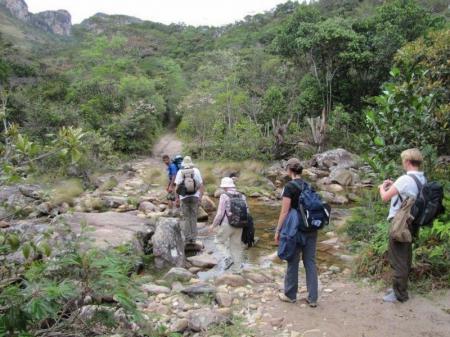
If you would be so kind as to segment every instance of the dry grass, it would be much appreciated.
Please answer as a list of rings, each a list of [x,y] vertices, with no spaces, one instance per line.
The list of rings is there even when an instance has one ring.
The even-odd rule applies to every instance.
[[[167,177],[165,173],[165,168],[159,167],[153,167],[146,170],[145,170],[141,176],[144,182],[147,184],[165,185],[167,182]]]
[[[81,195],[84,191],[80,180],[74,179],[63,181],[57,184],[53,189],[51,193],[51,201],[57,204],[60,204],[65,202],[72,206],[75,198]]]

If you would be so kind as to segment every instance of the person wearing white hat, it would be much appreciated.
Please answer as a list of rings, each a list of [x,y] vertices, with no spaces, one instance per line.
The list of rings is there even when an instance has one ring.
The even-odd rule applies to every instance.
[[[241,240],[243,228],[248,220],[248,207],[245,196],[237,191],[236,187],[232,178],[226,177],[221,180],[220,188],[224,189],[225,193],[221,195],[219,202],[218,210],[211,227],[213,228],[220,226],[216,236],[216,240],[219,248],[225,256],[224,265],[225,270],[230,268],[234,272],[239,272],[241,267],[243,246]]]
[[[181,214],[183,221],[183,233],[187,244],[195,243],[197,236],[197,222],[199,202],[202,198],[204,191],[203,181],[199,169],[194,167],[194,165],[190,156],[186,156],[183,160],[182,165],[182,169],[178,171],[175,180],[176,189],[175,190],[181,202]]]

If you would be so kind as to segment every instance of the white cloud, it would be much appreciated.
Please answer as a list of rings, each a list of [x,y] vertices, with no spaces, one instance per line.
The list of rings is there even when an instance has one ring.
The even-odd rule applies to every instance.
[[[277,4],[285,2],[287,0],[25,0],[29,6],[29,10],[33,13],[48,10],[66,9],[71,13],[73,23],[78,23],[98,12],[102,12],[108,14],[121,14],[133,16],[147,20],[169,24],[182,22],[193,25],[222,25],[230,23],[243,19],[246,15],[260,13],[274,8]]]

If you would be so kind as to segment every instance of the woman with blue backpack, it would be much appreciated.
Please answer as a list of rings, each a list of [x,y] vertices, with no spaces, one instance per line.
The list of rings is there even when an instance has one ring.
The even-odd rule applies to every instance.
[[[303,190],[309,188],[309,185],[301,179],[303,167],[297,158],[290,158],[286,164],[287,173],[292,180],[286,184],[282,194],[282,206],[275,234],[275,242],[280,245],[278,252],[280,258],[287,260],[287,268],[284,285],[284,292],[279,293],[279,299],[284,302],[295,303],[297,299],[299,262],[301,256],[304,264],[306,275],[306,282],[308,294],[306,301],[310,307],[316,307],[318,298],[318,280],[316,264],[316,255],[317,229],[309,231],[304,231],[300,230],[300,224],[306,216],[304,208],[300,205],[300,200]]]

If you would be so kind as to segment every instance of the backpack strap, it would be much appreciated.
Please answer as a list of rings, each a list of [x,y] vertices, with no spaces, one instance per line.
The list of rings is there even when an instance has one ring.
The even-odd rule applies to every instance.
[[[418,188],[419,193],[419,195],[423,187],[423,185],[417,177],[416,175],[412,174],[408,174],[408,176],[410,176],[415,182]]]
[[[416,175],[412,174],[407,174],[407,176],[411,177],[415,182],[417,186],[418,190],[418,195],[419,195],[423,187],[423,185],[417,177]],[[403,203],[403,199],[399,192],[397,201],[394,203],[394,207],[398,204],[399,200],[402,204]]]

